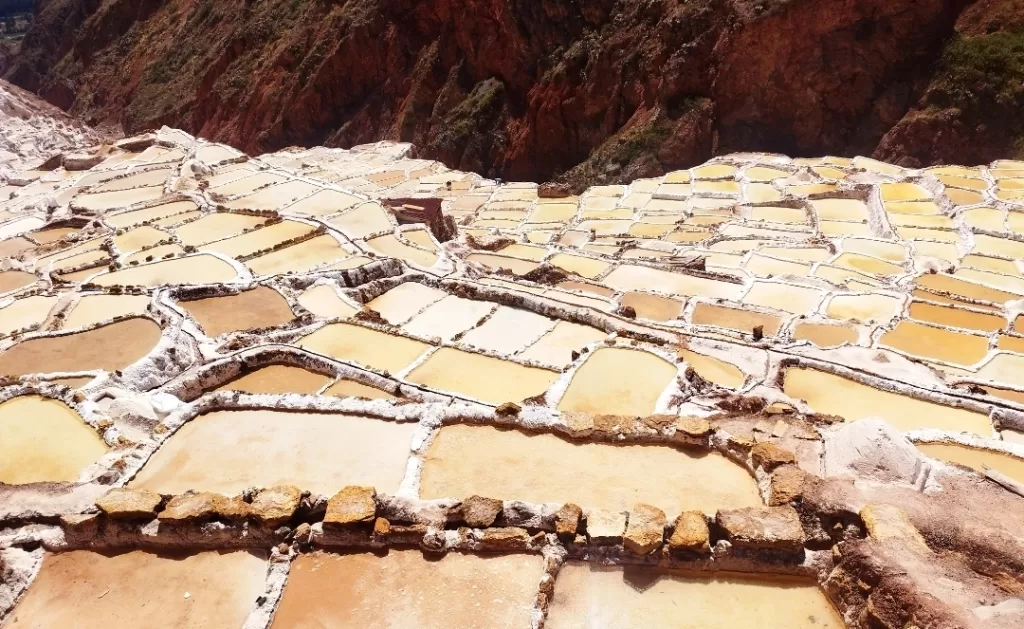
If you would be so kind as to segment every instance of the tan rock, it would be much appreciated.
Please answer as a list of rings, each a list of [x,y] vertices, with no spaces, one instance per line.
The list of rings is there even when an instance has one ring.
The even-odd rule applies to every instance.
[[[594,430],[594,417],[589,413],[573,412],[563,414],[563,418],[571,434],[578,436],[583,436],[588,434]]]
[[[644,426],[660,433],[677,423],[678,418],[674,415],[663,414],[661,415],[653,415],[642,418],[641,421]]]
[[[559,537],[565,537],[571,539],[576,535],[582,514],[582,509],[578,506],[571,503],[567,503],[561,507],[555,515],[555,520],[556,532]]]
[[[644,555],[652,553],[660,547],[664,538],[664,530],[667,522],[665,513],[661,509],[645,504],[635,504],[630,512],[628,523],[624,536],[624,544],[625,548],[639,555]]]
[[[879,541],[896,540],[911,544],[921,550],[929,550],[923,537],[912,523],[904,510],[893,505],[871,503],[861,509],[860,516],[864,522],[870,537]]]
[[[797,511],[788,505],[780,507],[756,508],[757,507],[723,511],[718,512],[716,521],[736,549],[764,550],[775,550],[785,552],[797,552],[803,549],[804,535]]]
[[[344,488],[329,500],[326,513],[323,522],[325,526],[346,526],[362,524],[367,524],[373,522],[376,511],[376,493],[373,487],[350,486]]]
[[[480,542],[484,550],[505,551],[526,549],[529,545],[530,537],[528,533],[525,529],[516,527],[495,527],[486,529],[482,533]]]
[[[286,484],[264,489],[258,493],[251,503],[250,507],[255,518],[271,526],[281,525],[291,519],[299,505],[303,493],[297,488]]]
[[[113,519],[150,519],[156,516],[156,511],[162,501],[160,494],[149,490],[141,489],[115,488],[97,500],[96,505],[104,514]]]
[[[503,501],[474,495],[463,501],[461,508],[462,521],[467,525],[474,528],[486,528],[492,526],[503,507]]]
[[[597,509],[587,511],[586,524],[587,537],[591,543],[603,545],[611,545],[620,543],[627,524],[627,512],[614,512]]]
[[[790,465],[779,466],[771,473],[771,490],[769,500],[769,506],[779,506],[788,504],[801,497],[807,474],[796,465]]]
[[[390,534],[391,528],[390,522],[384,518],[375,518],[373,534],[376,537],[386,537]]]
[[[241,520],[247,518],[250,514],[250,506],[239,498],[231,498],[218,494],[207,492],[190,492],[172,497],[158,516],[161,521],[180,523],[210,519]]]
[[[668,541],[670,550],[674,552],[693,552],[706,553],[710,551],[710,530],[705,515],[698,511],[688,511],[680,514],[675,521],[674,530]]]
[[[755,467],[760,467],[769,472],[777,467],[781,465],[796,463],[796,458],[793,453],[780,447],[773,443],[765,441],[755,444],[751,450],[752,461]]]
[[[99,524],[99,514],[93,513],[88,514],[65,514],[60,516],[61,527],[68,533],[77,536],[92,536],[96,534]],[[3,574],[3,564],[0,560],[0,574]]]
[[[703,418],[687,417],[679,417],[676,423],[676,431],[685,436],[703,440],[707,438],[712,432],[712,427],[709,421]]]

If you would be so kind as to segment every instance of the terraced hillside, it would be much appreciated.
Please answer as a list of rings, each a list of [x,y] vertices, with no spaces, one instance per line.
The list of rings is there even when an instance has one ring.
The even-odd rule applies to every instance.
[[[0,191],[0,624],[6,629],[42,626],[109,627],[670,627],[683,615],[699,627],[1020,627],[1024,566],[1024,162],[912,170],[862,157],[800,159],[752,153],[723,156],[694,168],[569,195],[553,186],[497,181],[411,156],[407,143],[287,150],[251,158],[234,149],[164,128],[114,143],[83,146],[12,174]]]

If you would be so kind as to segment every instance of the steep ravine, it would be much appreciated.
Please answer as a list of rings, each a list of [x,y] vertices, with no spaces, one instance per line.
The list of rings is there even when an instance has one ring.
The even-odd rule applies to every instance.
[[[1015,0],[658,0],[39,0],[36,23],[5,73],[9,79],[92,123],[120,123],[129,133],[167,123],[257,153],[293,145],[349,145],[381,139],[412,141],[425,155],[459,168],[511,179],[562,179],[578,185],[658,174],[668,169],[691,166],[723,151],[770,150],[794,154],[872,154],[911,165],[950,161],[988,161],[990,154],[1011,155],[1022,135],[1018,72],[1024,48],[1018,41]]]

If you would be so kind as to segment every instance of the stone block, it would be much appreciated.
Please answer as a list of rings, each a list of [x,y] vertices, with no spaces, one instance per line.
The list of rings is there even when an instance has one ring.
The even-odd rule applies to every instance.
[[[802,494],[807,474],[796,465],[782,465],[774,470],[771,475],[771,487],[769,501],[769,506],[779,506],[788,504],[800,498]]]
[[[179,523],[198,521],[209,519],[242,520],[250,516],[250,505],[238,498],[231,498],[218,494],[207,492],[190,492],[172,497],[158,516],[161,521]]]
[[[722,511],[718,512],[716,521],[734,547],[743,550],[770,550],[793,553],[801,551],[804,543],[804,533],[796,510],[788,506],[762,508],[750,508]]]
[[[276,526],[284,523],[291,519],[299,505],[303,493],[297,488],[287,484],[264,489],[258,493],[251,503],[250,507],[255,518],[271,526]]]
[[[325,527],[332,526],[348,526],[373,523],[376,510],[376,493],[373,487],[350,486],[344,488],[329,500],[326,513],[323,522]]]
[[[706,553],[710,552],[710,532],[706,517],[703,513],[696,511],[688,511],[680,514],[675,521],[674,530],[668,541],[670,550],[674,552],[689,552]]]
[[[157,510],[162,500],[161,495],[153,491],[142,489],[115,488],[97,500],[96,505],[104,514],[113,519],[151,519],[156,517]]]
[[[524,529],[516,527],[496,527],[485,529],[482,533],[480,540],[481,545],[484,550],[497,551],[509,551],[526,549],[529,545],[530,539],[528,532]]]
[[[555,516],[555,520],[556,532],[559,537],[564,537],[571,539],[575,537],[582,514],[582,509],[578,506],[571,503],[567,503],[560,508]]]
[[[475,528],[486,528],[493,525],[498,515],[502,511],[503,505],[501,500],[483,497],[474,495],[463,501],[461,508],[461,517],[463,522],[468,526]]]
[[[624,534],[624,544],[625,548],[636,554],[642,555],[651,554],[661,546],[664,538],[664,530],[667,522],[665,513],[661,509],[645,504],[635,504],[630,512],[628,525]]]
[[[597,509],[587,511],[586,518],[586,529],[589,542],[601,545],[613,545],[621,542],[627,523],[627,512],[614,512]]]
[[[782,448],[772,442],[765,441],[755,444],[751,450],[751,456],[753,464],[755,468],[759,467],[769,472],[782,465],[793,464],[797,463],[795,455],[791,452]]]

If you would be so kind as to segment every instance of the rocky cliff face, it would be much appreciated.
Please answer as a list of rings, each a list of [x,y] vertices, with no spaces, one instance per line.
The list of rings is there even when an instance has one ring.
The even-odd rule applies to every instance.
[[[118,122],[131,132],[167,123],[257,153],[295,144],[345,146],[378,139],[409,141],[451,166],[512,179],[560,179],[580,184],[644,176],[698,163],[721,151],[771,150],[796,154],[876,154],[896,162],[986,161],[993,158],[978,143],[992,143],[991,154],[1003,156],[1024,130],[990,121],[1007,116],[1017,119],[1021,49],[1012,23],[990,17],[1001,11],[1016,14],[1014,0],[699,0],[39,0],[38,17],[7,77],[93,123]],[[1013,66],[979,92],[972,71],[995,62]]]

